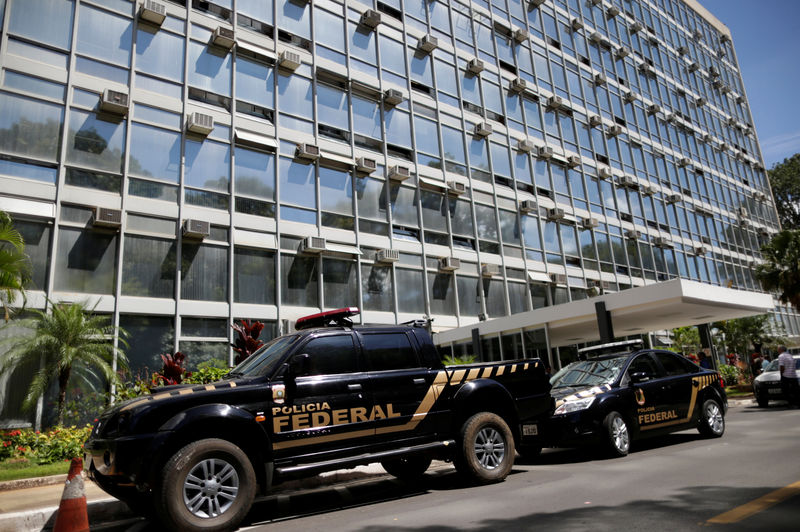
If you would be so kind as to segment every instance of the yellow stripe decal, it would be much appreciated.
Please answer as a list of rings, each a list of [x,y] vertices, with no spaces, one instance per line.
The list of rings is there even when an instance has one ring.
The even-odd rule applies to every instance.
[[[713,381],[713,376],[709,375],[697,377],[692,377],[692,393],[689,406],[686,417],[679,419],[657,424],[649,425],[640,427],[640,430],[647,430],[685,423],[689,421],[694,413],[694,409],[697,398],[698,392],[710,385]]]
[[[469,381],[475,380],[479,375],[482,369],[478,368],[474,368],[476,369],[471,369],[469,372],[466,380]]]
[[[729,511],[716,516],[708,520],[707,523],[720,524],[730,524],[739,522],[749,517],[765,510],[787,499],[800,495],[800,480],[785,487],[781,488]]]
[[[466,372],[466,370],[461,369],[463,370],[458,370],[454,372],[452,378],[451,376],[450,383],[453,385],[459,384],[463,378]]]
[[[503,375],[505,371],[506,366],[500,366],[499,368],[498,366],[497,375],[498,377]]]
[[[322,436],[311,438],[294,440],[285,442],[273,443],[273,449],[276,450],[285,449],[305,445],[322,443],[362,437],[374,435],[374,430],[363,430],[348,432],[339,434]]]
[[[488,367],[484,369],[482,374],[482,378],[487,378],[491,377],[492,369],[491,367]]]

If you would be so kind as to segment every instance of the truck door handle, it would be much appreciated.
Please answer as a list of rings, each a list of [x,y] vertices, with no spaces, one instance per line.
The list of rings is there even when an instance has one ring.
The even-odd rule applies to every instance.
[[[415,385],[422,385],[426,384],[426,382],[424,378],[416,378],[412,380]]]
[[[362,389],[362,385],[360,384],[348,384],[348,386],[347,386],[349,391],[361,391]]]

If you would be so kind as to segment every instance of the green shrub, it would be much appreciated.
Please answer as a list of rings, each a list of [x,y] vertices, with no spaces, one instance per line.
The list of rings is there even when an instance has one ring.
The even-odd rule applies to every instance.
[[[5,431],[0,431],[0,459],[18,458],[25,459],[35,464],[42,465],[68,460],[83,456],[83,445],[91,433],[92,426],[88,424],[82,427],[58,427],[46,432],[41,432],[28,429]]]
[[[188,384],[207,384],[221,380],[230,372],[230,368],[224,368],[205,366],[193,372],[184,378],[183,383]]]
[[[457,365],[470,364],[475,362],[477,356],[471,355],[461,356],[455,357],[448,355],[444,357],[443,362],[445,366]]]
[[[735,366],[724,364],[719,367],[720,373],[722,376],[726,386],[733,386],[738,384],[740,376],[741,370]]]

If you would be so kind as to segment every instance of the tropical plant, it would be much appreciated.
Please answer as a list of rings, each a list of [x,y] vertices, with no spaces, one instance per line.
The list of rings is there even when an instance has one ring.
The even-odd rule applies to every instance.
[[[739,380],[741,371],[739,368],[733,365],[722,364],[719,369],[721,375],[724,381],[726,386],[733,386],[737,384]]]
[[[25,299],[25,292],[24,288],[31,276],[31,268],[30,261],[24,250],[24,240],[18,231],[14,228],[12,220],[5,212],[0,211],[0,298],[4,311],[4,318],[6,322],[10,319],[10,307],[14,302],[18,293],[21,297],[24,305]]]
[[[190,376],[192,372],[187,372],[184,363],[185,363],[186,355],[179,351],[172,354],[162,354],[161,356],[163,363],[162,372],[153,374],[153,384],[159,384],[170,385],[181,384],[185,376]]]
[[[699,351],[701,347],[700,337],[699,332],[695,326],[685,326],[683,327],[679,327],[672,330],[673,339],[672,347],[674,351],[682,353],[691,353]]]
[[[774,235],[770,242],[762,246],[761,250],[765,262],[756,267],[755,274],[764,289],[768,291],[778,293],[781,302],[790,304],[800,311],[800,229],[794,230],[784,230]]]
[[[237,334],[236,341],[231,345],[237,354],[234,361],[235,365],[237,365],[248,358],[254,352],[259,348],[264,345],[264,342],[258,338],[264,327],[263,323],[259,321],[252,323],[248,320],[240,320],[239,324],[233,324],[232,327]]]
[[[443,358],[443,362],[445,366],[457,365],[470,364],[476,361],[476,356],[472,355],[463,355],[455,357],[451,355],[447,355]]]
[[[112,368],[114,357],[118,368],[127,368],[127,358],[122,350],[111,341],[116,336],[120,344],[127,346],[124,338],[125,330],[108,325],[108,317],[94,314],[95,307],[88,309],[86,302],[54,303],[47,301],[52,307],[50,312],[31,310],[35,317],[25,323],[33,330],[33,334],[17,341],[3,356],[0,372],[10,371],[22,364],[33,363],[41,368],[34,376],[22,407],[28,410],[45,394],[54,382],[58,385],[57,408],[57,425],[63,425],[67,390],[71,377],[76,376],[91,381],[102,379],[107,383],[117,383],[118,376]]]
[[[800,230],[800,154],[796,154],[776,165],[768,171],[769,182],[773,195],[780,222],[783,229],[792,230]]]
[[[750,352],[759,352],[761,347],[767,344],[781,341],[780,333],[768,314],[757,315],[713,323],[714,327],[718,329],[725,334],[725,342],[729,350],[740,355],[742,359],[747,359]]]

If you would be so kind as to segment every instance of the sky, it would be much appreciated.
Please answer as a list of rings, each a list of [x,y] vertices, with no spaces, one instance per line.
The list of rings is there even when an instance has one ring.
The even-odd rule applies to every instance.
[[[800,153],[800,0],[698,0],[701,4],[730,29],[766,168],[769,168],[796,153]]]

